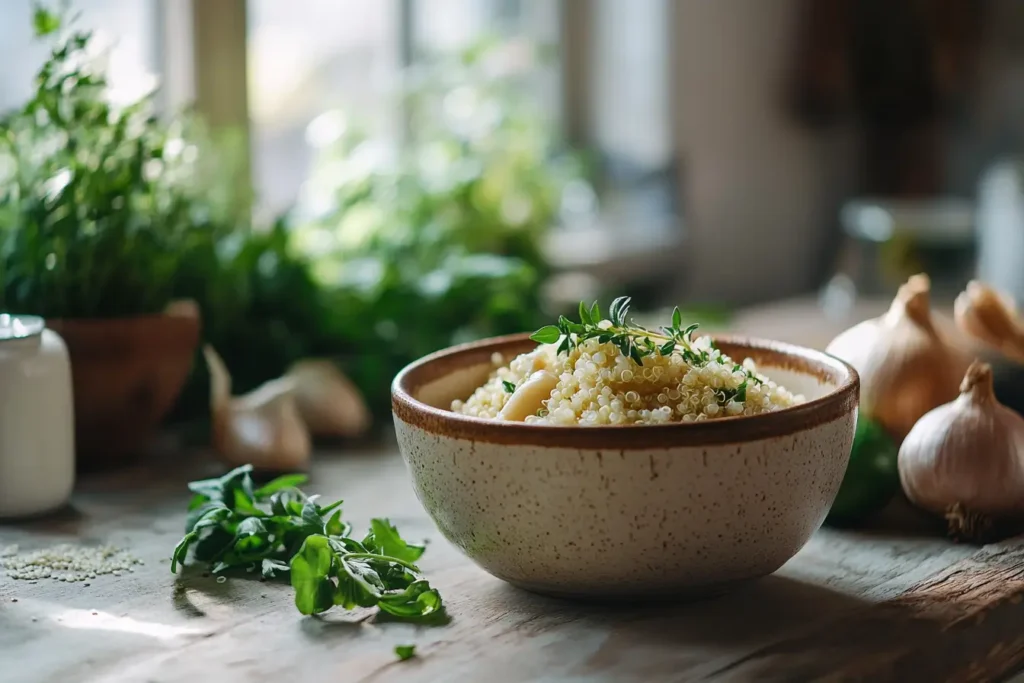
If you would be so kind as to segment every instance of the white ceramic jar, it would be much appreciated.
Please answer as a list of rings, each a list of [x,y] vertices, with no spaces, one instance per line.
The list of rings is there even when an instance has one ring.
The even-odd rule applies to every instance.
[[[59,508],[68,501],[73,487],[75,471],[72,391],[70,362],[64,341],[37,316],[0,314],[0,517],[10,518],[34,515]]]

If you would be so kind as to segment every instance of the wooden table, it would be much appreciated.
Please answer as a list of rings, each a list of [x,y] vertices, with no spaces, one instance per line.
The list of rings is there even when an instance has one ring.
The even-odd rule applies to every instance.
[[[222,584],[195,571],[179,579],[169,572],[168,554],[182,533],[187,480],[216,473],[210,458],[168,458],[113,475],[88,478],[81,482],[71,510],[55,518],[0,527],[0,543],[32,548],[67,541],[88,544],[112,543],[129,549],[146,563],[132,574],[94,579],[91,585],[0,580],[0,681],[7,683],[97,683],[289,681],[295,682],[414,681],[521,682],[747,680],[977,681],[998,679],[1024,663],[1024,546],[1019,540],[981,548],[955,545],[933,535],[920,518],[896,505],[883,527],[861,532],[820,531],[782,571],[729,596],[697,603],[632,606],[585,605],[545,598],[519,591],[484,573],[441,539],[415,499],[393,444],[318,455],[309,489],[346,500],[347,517],[361,527],[372,516],[389,516],[407,537],[430,539],[422,567],[445,597],[452,622],[433,628],[376,622],[365,613],[332,612],[321,618],[304,618],[294,609],[289,586],[233,578]],[[398,663],[392,647],[416,643],[418,657]]]

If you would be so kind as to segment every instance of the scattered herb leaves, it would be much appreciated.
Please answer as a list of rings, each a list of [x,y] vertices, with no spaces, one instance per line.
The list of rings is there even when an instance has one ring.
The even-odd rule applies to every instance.
[[[426,548],[406,542],[387,519],[372,519],[369,533],[360,541],[350,536],[352,526],[341,520],[341,500],[320,506],[318,496],[308,496],[297,487],[307,481],[303,475],[285,475],[255,489],[248,464],[217,478],[191,482],[188,488],[195,494],[189,505],[185,534],[172,553],[171,572],[186,564],[189,549],[194,547],[194,559],[208,563],[215,574],[231,571],[259,572],[266,580],[288,575],[295,592],[295,605],[302,614],[319,614],[337,605],[347,609],[377,606],[382,612],[399,619],[420,621],[442,615],[444,607],[439,593],[424,580],[415,564]]]
[[[412,658],[416,655],[416,645],[397,645],[394,650],[396,655],[400,661],[405,661]]]
[[[505,392],[511,394],[515,392],[516,388],[515,384],[506,380],[502,380],[502,385]]]

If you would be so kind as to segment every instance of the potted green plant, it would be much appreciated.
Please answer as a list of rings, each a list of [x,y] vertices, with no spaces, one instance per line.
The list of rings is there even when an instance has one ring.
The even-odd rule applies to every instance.
[[[34,95],[23,107],[0,117],[0,310],[41,315],[66,341],[72,362],[79,466],[86,468],[121,461],[140,450],[175,401],[190,371],[201,328],[194,306],[172,306],[183,264],[209,261],[223,232],[231,230],[229,202],[214,201],[218,184],[210,181],[201,151],[192,139],[193,125],[183,118],[166,125],[154,117],[150,96],[123,106],[111,103],[105,74],[88,55],[91,34],[69,26],[64,17],[38,6],[34,15],[37,37],[53,41],[52,52],[37,74]]]

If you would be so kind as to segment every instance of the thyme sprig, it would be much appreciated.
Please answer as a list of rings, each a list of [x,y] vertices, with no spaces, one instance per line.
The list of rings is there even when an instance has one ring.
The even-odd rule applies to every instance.
[[[673,312],[672,324],[656,332],[638,325],[627,316],[631,301],[630,297],[623,296],[615,299],[610,306],[608,320],[604,320],[597,301],[590,308],[582,301],[579,307],[580,322],[575,322],[561,315],[557,324],[543,327],[530,336],[532,340],[546,344],[559,343],[558,353],[570,352],[584,342],[595,338],[601,343],[612,343],[617,346],[623,355],[632,359],[637,364],[641,366],[645,357],[655,355],[668,356],[677,351],[688,361],[694,364],[705,364],[711,360],[710,352],[694,347],[691,335],[698,327],[697,323],[682,328],[682,314],[677,306]]]
[[[683,325],[682,313],[678,307],[674,308],[670,325],[660,327],[658,332],[642,327],[629,318],[630,297],[624,296],[615,299],[610,306],[607,320],[602,317],[599,305],[596,301],[589,307],[582,301],[579,306],[579,323],[560,315],[557,324],[544,326],[531,335],[531,340],[544,344],[559,344],[557,354],[570,352],[586,341],[596,338],[599,343],[612,343],[626,356],[639,366],[643,365],[643,358],[656,355],[664,357],[677,353],[693,367],[702,367],[722,358],[712,340],[709,350],[694,345],[693,334],[698,328],[698,324]],[[735,389],[718,389],[718,399],[723,405],[729,401],[744,402],[749,382],[761,384],[761,379],[739,364],[733,364],[732,372],[742,371],[747,378]]]

